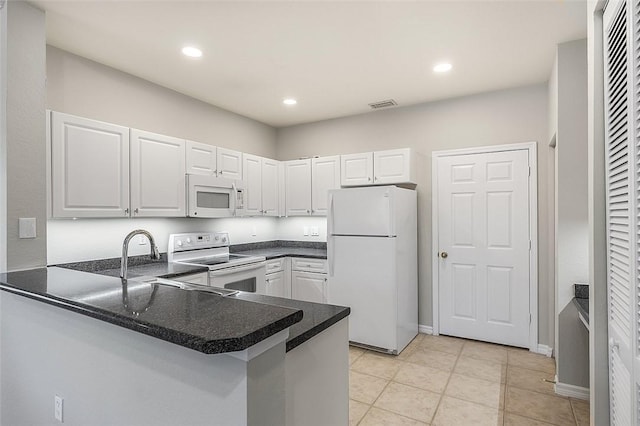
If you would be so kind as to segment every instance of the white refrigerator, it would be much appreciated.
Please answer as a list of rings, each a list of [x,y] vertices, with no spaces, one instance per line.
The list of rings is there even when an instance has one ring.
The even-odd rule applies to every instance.
[[[352,343],[394,354],[400,353],[418,333],[417,279],[417,200],[415,191],[392,186],[375,186],[333,190],[329,191],[329,201],[327,246],[329,269],[327,297],[330,304],[348,306],[352,309],[349,318],[349,338]]]

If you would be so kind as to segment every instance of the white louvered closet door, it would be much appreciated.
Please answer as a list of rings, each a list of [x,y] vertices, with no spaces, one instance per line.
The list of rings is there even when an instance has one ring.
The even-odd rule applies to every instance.
[[[637,320],[640,316],[638,283],[639,251],[637,244],[639,202],[637,179],[640,174],[640,168],[637,144],[639,133],[635,126],[638,114],[634,100],[637,96],[636,69],[640,63],[637,57],[636,47],[640,47],[635,34],[639,28],[636,20],[637,0],[619,0],[609,2],[604,12],[604,54],[605,76],[604,86],[605,98],[606,199],[607,227],[607,265],[610,404],[611,426],[624,426],[638,424],[638,375],[640,371],[638,364],[639,345]]]

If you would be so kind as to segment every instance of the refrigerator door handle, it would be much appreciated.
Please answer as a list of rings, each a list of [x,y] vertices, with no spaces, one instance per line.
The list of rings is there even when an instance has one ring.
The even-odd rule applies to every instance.
[[[327,232],[328,236],[333,234],[333,224],[334,206],[333,208],[334,203],[333,194],[329,193],[328,197],[329,197],[328,203],[327,228]]]
[[[327,243],[328,255],[328,262],[329,276],[332,277],[334,276],[334,261],[335,263],[334,254],[334,247],[335,245],[333,239],[335,238],[332,234],[328,235]]]

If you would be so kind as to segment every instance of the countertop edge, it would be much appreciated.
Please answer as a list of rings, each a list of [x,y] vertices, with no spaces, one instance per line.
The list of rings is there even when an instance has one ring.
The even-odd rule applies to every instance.
[[[334,315],[330,318],[323,322],[313,327],[304,333],[294,338],[287,341],[286,346],[286,353],[306,342],[312,338],[335,324],[350,315],[350,307],[344,307],[346,308],[339,313]]]
[[[303,311],[299,309],[267,326],[239,338],[223,339],[212,341],[205,340],[186,333],[180,332],[122,316],[94,307],[88,308],[81,304],[76,304],[69,300],[22,290],[5,283],[0,283],[0,290],[17,295],[89,317],[161,340],[206,354],[220,354],[239,351],[246,349],[302,320]]]

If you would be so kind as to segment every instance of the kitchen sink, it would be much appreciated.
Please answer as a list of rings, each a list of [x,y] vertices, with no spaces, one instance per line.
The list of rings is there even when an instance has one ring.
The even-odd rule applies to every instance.
[[[225,297],[233,296],[239,293],[239,291],[215,287],[206,286],[161,278],[153,277],[146,278],[145,277],[136,279],[136,281],[146,284],[175,287],[183,290],[192,291],[196,291],[210,293],[220,296]]]

